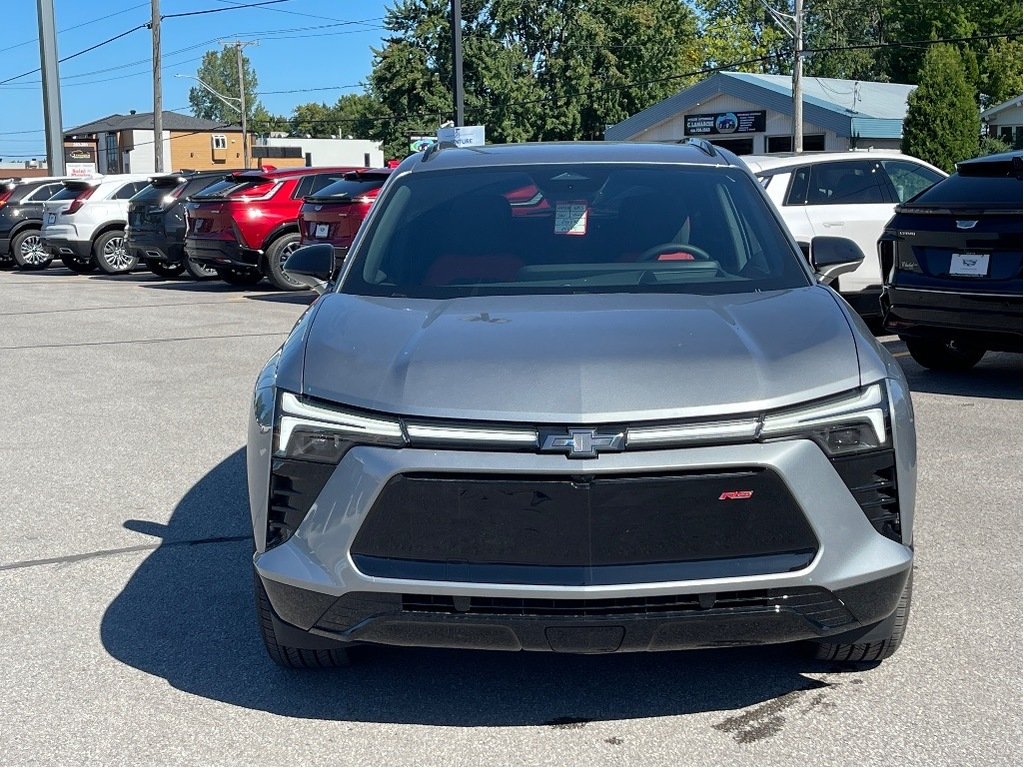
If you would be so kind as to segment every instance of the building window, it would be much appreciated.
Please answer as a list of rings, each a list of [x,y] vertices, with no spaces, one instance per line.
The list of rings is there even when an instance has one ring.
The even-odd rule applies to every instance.
[[[227,150],[227,139],[225,135],[212,135],[212,146],[214,150]]]
[[[106,166],[105,173],[112,174],[120,173],[119,151],[117,134],[113,133],[105,133],[105,140]]]
[[[776,136],[766,137],[766,152],[771,153],[788,152],[792,152],[792,136],[788,135],[784,136]],[[803,138],[804,144],[803,151],[824,151],[825,147],[825,138],[824,134],[805,134]]]

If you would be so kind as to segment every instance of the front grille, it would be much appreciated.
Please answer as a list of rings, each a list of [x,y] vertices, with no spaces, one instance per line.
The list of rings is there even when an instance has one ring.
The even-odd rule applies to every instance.
[[[456,581],[577,585],[664,581],[787,572],[807,566],[817,549],[817,540],[799,506],[779,476],[770,469],[754,468],[715,472],[683,472],[670,475],[576,477],[409,474],[393,477],[375,500],[350,549],[356,566],[368,576]]]
[[[720,612],[740,612],[748,610],[790,610],[798,613],[821,627],[830,628],[840,627],[855,620],[849,611],[826,589],[815,587],[799,587],[790,589],[751,590],[716,593],[577,600],[526,598],[472,597],[402,594],[402,612],[450,615],[477,615],[534,618],[585,618],[627,616],[632,617],[695,613],[712,610]]]
[[[895,452],[890,450],[831,459],[833,465],[875,529],[883,535],[895,541],[901,541],[902,537],[896,477]]]
[[[267,549],[285,542],[295,531],[306,515],[333,471],[335,467],[331,465],[296,460],[275,458],[272,462],[268,503]]]

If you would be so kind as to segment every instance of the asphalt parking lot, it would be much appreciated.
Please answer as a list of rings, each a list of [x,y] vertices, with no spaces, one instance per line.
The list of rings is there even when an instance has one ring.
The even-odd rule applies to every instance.
[[[275,668],[263,652],[253,618],[243,451],[246,409],[255,375],[308,303],[309,296],[160,279],[145,272],[118,278],[79,276],[57,268],[38,273],[0,273],[0,389],[5,415],[0,464],[5,530],[0,540],[0,634],[3,644],[0,762],[4,764],[743,764],[908,764],[1019,765],[1022,761],[1022,357],[991,354],[969,375],[935,375],[914,364],[894,337],[885,340],[910,376],[918,421],[920,466],[915,537],[917,550],[914,603],[908,637],[898,655],[869,670],[808,661],[783,648],[592,657],[387,649],[365,650],[349,670],[297,673]]]

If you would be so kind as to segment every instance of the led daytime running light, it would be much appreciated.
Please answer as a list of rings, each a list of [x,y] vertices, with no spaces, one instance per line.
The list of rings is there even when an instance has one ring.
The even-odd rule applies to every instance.
[[[807,430],[809,428],[851,423],[859,421],[870,424],[880,445],[887,441],[883,403],[884,392],[880,383],[876,383],[853,395],[844,399],[765,416],[759,437],[773,437]]]
[[[293,432],[298,427],[311,427],[315,429],[327,429],[360,437],[382,438],[404,443],[404,436],[400,422],[364,416],[313,405],[302,401],[292,393],[284,392],[280,395],[282,415],[279,426],[278,450],[286,450]]]

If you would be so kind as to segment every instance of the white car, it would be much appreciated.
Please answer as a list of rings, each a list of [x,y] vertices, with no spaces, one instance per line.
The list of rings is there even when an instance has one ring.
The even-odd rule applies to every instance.
[[[63,181],[64,188],[43,204],[42,246],[54,257],[59,257],[68,268],[76,272],[90,272],[98,266],[105,272],[113,274],[129,271],[136,264],[136,257],[124,248],[124,231],[127,224],[128,204],[130,198],[149,184],[149,175],[135,174],[119,174]]]
[[[947,176],[939,169],[916,158],[894,151],[871,151],[745,156],[741,158],[762,183],[768,195],[778,208],[795,239],[804,247],[818,234],[854,239],[866,256],[858,270],[838,278],[833,285],[860,314],[866,317],[881,316],[879,300],[882,288],[882,277],[877,252],[877,243],[884,226],[893,215],[896,206]]]

